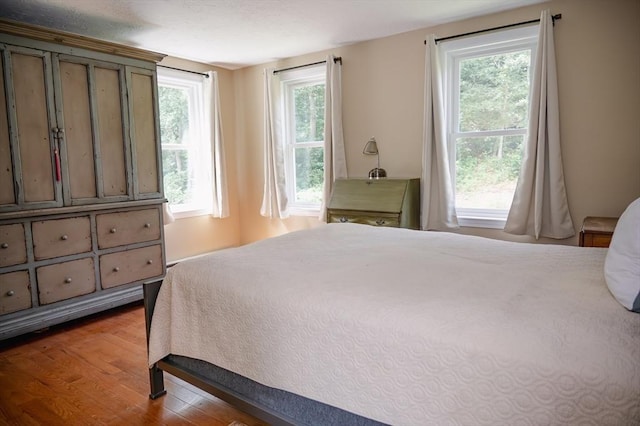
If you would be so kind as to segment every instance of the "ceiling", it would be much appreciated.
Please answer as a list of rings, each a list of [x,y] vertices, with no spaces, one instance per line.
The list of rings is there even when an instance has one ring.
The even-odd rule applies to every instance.
[[[542,2],[543,0],[0,0],[0,17],[29,23],[158,52],[181,58],[234,69],[332,48],[454,21]]]

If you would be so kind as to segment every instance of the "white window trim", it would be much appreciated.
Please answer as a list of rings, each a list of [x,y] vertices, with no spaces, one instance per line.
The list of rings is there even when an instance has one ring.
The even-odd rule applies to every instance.
[[[189,132],[193,140],[199,140],[203,143],[190,144],[187,149],[196,158],[202,162],[197,168],[197,175],[195,179],[202,187],[199,192],[199,203],[170,204],[173,216],[177,219],[206,215],[212,213],[211,191],[207,189],[210,185],[211,179],[211,162],[205,160],[210,157],[210,148],[207,141],[202,141],[205,136],[204,131],[204,76],[165,68],[158,67],[157,73],[158,85],[166,86],[189,91],[189,107],[190,113]],[[162,144],[161,150],[180,149],[182,145],[170,144]]]
[[[440,47],[440,58],[444,68],[443,88],[447,129],[447,140],[449,152],[450,169],[455,178],[456,154],[455,140],[462,135],[469,137],[478,136],[496,136],[524,134],[526,139],[527,129],[515,129],[480,132],[457,132],[459,115],[454,112],[459,103],[459,81],[456,77],[460,61],[464,59],[526,49],[531,49],[530,77],[534,66],[535,55],[538,33],[538,25],[531,25],[443,42]],[[459,226],[504,229],[509,210],[495,209],[480,209],[460,208],[456,207]],[[453,184],[455,190],[455,180]]]
[[[282,72],[280,76],[281,82],[281,92],[283,95],[284,104],[283,113],[284,120],[283,120],[285,140],[285,170],[287,197],[289,201],[288,208],[290,215],[297,216],[319,216],[322,203],[314,204],[299,202],[295,202],[296,175],[294,167],[295,155],[295,151],[296,147],[322,147],[324,150],[324,140],[301,143],[295,143],[295,124],[289,112],[294,110],[292,91],[297,87],[315,84],[326,84],[326,65],[319,65],[299,69]]]

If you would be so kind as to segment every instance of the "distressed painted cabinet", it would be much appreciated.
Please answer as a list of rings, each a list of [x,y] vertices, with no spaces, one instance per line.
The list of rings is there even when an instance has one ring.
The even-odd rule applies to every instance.
[[[418,229],[420,225],[420,179],[336,179],[330,200],[327,207],[327,223],[357,223],[378,226],[411,228]]]
[[[157,99],[156,64],[163,55],[31,26],[0,20],[0,340],[139,299],[141,295],[140,282],[161,277],[165,270],[161,204],[163,198]]]

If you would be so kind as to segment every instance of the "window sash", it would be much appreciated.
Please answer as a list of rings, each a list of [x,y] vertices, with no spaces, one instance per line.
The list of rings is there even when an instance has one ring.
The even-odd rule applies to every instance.
[[[321,203],[307,202],[298,199],[298,186],[296,170],[296,151],[302,149],[320,148],[324,149],[324,140],[319,140],[296,142],[296,126],[295,91],[301,88],[325,84],[325,66],[299,70],[282,75],[282,91],[284,95],[285,159],[285,171],[287,186],[288,207],[291,213],[297,215],[318,215]]]
[[[527,127],[512,129],[496,129],[480,131],[460,131],[460,74],[462,61],[470,59],[529,50],[530,54],[529,76],[530,82],[534,65],[538,25],[518,28],[445,42],[441,46],[441,61],[445,70],[443,82],[445,97],[445,110],[447,126],[448,147],[450,154],[449,162],[452,172],[454,191],[456,186],[456,149],[457,141],[462,138],[523,135],[526,139]],[[456,206],[458,221],[461,226],[481,227],[503,229],[509,210],[484,208],[464,208]]]
[[[211,191],[209,191],[211,171],[211,163],[207,160],[209,156],[209,148],[205,139],[204,124],[204,86],[203,77],[199,75],[194,75],[172,70],[158,69],[158,87],[167,87],[184,91],[187,97],[187,106],[188,124],[187,137],[183,137],[180,143],[161,143],[161,148],[163,152],[187,151],[187,177],[187,201],[182,203],[174,203],[170,205],[176,219],[211,213]]]

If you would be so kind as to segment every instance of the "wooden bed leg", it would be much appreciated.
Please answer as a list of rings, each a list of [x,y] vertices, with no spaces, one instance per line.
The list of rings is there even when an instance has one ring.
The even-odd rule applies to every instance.
[[[163,375],[163,371],[155,364],[149,369],[150,389],[150,399],[154,400],[166,394],[166,390],[164,387]]]

